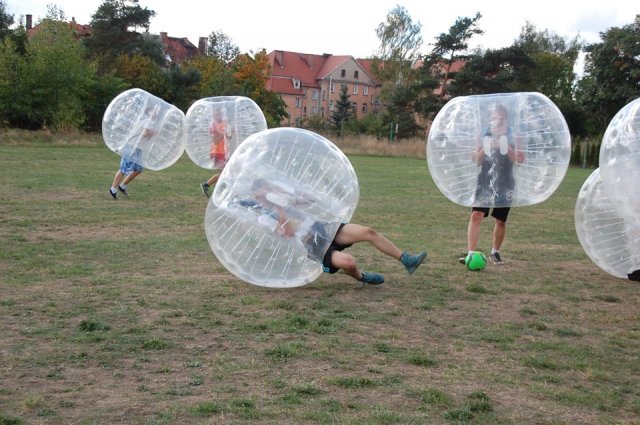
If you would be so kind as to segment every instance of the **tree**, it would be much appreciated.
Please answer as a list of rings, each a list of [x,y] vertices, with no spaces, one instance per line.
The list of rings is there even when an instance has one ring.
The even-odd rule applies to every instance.
[[[590,126],[588,130],[590,134],[602,134],[615,114],[628,103],[640,97],[640,49],[640,17],[637,16],[634,23],[621,27],[613,27],[600,34],[602,42],[586,46],[584,50],[586,52],[584,77],[579,81],[576,97],[578,104],[588,113]]]
[[[414,24],[408,12],[404,7],[398,5],[387,14],[385,22],[379,24],[376,30],[377,37],[380,41],[379,53],[373,63],[373,71],[375,76],[388,86],[402,84],[404,78],[408,73],[413,63],[419,57],[419,50],[422,45],[421,26],[419,22]]]
[[[8,14],[4,0],[0,0],[0,41],[2,40],[11,33],[11,25],[13,25],[14,21],[13,15]]]
[[[472,56],[461,71],[457,73],[456,78],[449,86],[449,93],[453,96],[462,96],[478,94],[485,94],[526,91],[530,84],[530,80],[535,64],[522,48],[512,46],[496,50],[488,50],[483,53]]]
[[[537,31],[535,26],[527,22],[521,31],[519,38],[515,41],[514,46],[522,48],[527,55],[531,57],[535,64],[535,71],[531,74],[529,91],[536,91],[544,94],[557,103],[571,99],[575,80],[574,70],[582,44],[578,37],[568,40],[546,30],[542,31]]]
[[[348,121],[354,116],[353,105],[351,101],[347,90],[347,86],[343,84],[341,87],[340,94],[339,98],[335,105],[334,110],[331,116],[331,121],[333,126],[339,133],[341,138],[343,136],[344,124]]]
[[[99,59],[101,74],[109,71],[115,58],[123,54],[140,54],[144,52],[145,56],[151,57],[158,64],[164,64],[164,57],[162,50],[158,51],[156,42],[149,46],[150,39],[146,39],[135,30],[140,29],[149,30],[150,20],[155,15],[155,11],[140,7],[137,0],[104,0],[92,17],[91,23],[92,31],[91,36],[86,39],[86,44],[90,58]]]
[[[455,22],[450,28],[448,33],[442,33],[437,37],[431,54],[432,58],[431,62],[443,59],[445,63],[444,71],[441,80],[441,88],[440,97],[444,99],[447,94],[447,83],[449,79],[452,65],[457,58],[458,52],[465,52],[468,48],[468,41],[475,35],[483,34],[485,32],[478,28],[477,24],[482,15],[477,12],[474,18],[462,17],[457,18]]]
[[[212,56],[227,64],[231,63],[240,53],[239,48],[233,43],[232,39],[220,30],[214,31],[209,35],[208,40],[207,55]]]
[[[95,76],[93,69],[84,62],[85,52],[81,42],[77,40],[67,23],[47,18],[40,22],[40,31],[30,39],[24,56],[19,55],[10,45],[5,45],[3,63],[8,62],[0,71],[0,80],[9,83],[0,88],[0,104],[11,105],[4,114],[12,125],[28,128],[50,128],[55,129],[80,127],[85,119],[84,112],[88,89]]]
[[[247,54],[239,55],[234,62],[232,67],[234,72],[233,76],[241,94],[251,98],[258,104],[263,111],[266,119],[269,126],[277,126],[285,118],[289,116],[286,110],[286,105],[279,95],[266,89],[266,85],[271,75],[271,71],[267,53],[265,49],[262,49],[252,57]]]

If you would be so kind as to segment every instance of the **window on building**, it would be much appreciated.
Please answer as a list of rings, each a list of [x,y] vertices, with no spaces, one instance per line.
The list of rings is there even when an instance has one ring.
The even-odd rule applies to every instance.
[[[300,89],[300,80],[298,79],[293,79],[292,78],[293,82],[294,89]]]
[[[306,105],[303,109],[303,115],[306,116],[307,114],[307,109]]]
[[[312,110],[312,115],[314,115],[314,116],[318,114],[318,109],[317,107],[313,107]]]
[[[346,71],[347,70],[343,69],[341,71],[341,77],[346,77]]]
[[[363,95],[367,96],[368,94],[369,89],[368,91],[369,86],[365,85],[363,88]]]
[[[330,83],[330,92],[334,92],[335,90],[335,84],[332,80]]]
[[[353,85],[353,94],[358,94],[359,89],[359,85],[357,83]]]
[[[354,102],[353,101],[352,106],[354,112],[357,111],[357,104],[358,103]]]
[[[360,71],[356,70],[354,72],[354,79],[358,79],[359,77],[359,72]]]
[[[312,94],[311,98],[315,100],[316,99],[318,99],[318,91],[315,89],[312,90]]]
[[[362,112],[365,113],[367,112],[367,105],[368,104],[364,103],[362,105]]]
[[[296,108],[300,108],[301,106],[301,98],[297,97],[295,99],[295,106]]]
[[[334,104],[333,100],[330,100],[329,103],[329,110],[332,111],[334,110]]]

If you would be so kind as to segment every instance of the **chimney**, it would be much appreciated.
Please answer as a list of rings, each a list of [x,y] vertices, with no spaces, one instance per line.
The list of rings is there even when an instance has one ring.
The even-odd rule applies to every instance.
[[[31,14],[27,14],[26,17],[26,28],[27,30],[32,29],[32,16]]]
[[[207,49],[208,41],[207,37],[199,37],[198,49],[200,54],[204,56],[207,54]]]

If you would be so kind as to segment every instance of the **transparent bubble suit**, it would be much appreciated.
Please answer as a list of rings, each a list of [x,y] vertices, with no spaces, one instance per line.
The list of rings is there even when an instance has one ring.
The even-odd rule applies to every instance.
[[[426,152],[429,171],[438,189],[451,201],[462,206],[496,207],[533,205],[544,201],[557,189],[567,171],[571,153],[571,140],[568,127],[561,113],[552,101],[540,93],[521,92],[516,93],[464,96],[453,98],[438,113],[429,131]],[[494,143],[487,143],[492,112],[500,104],[506,109],[508,132],[505,137],[495,138]],[[484,163],[500,164],[502,160],[513,154],[523,159],[509,167],[484,170],[473,154],[482,151]],[[501,186],[497,184],[505,178],[513,182]],[[486,182],[481,184],[479,178],[486,175]],[[486,188],[480,189],[486,183]]]
[[[198,166],[207,169],[220,169],[224,166],[218,165],[210,155],[213,135],[215,131],[216,121],[224,121],[225,152],[227,160],[237,147],[241,143],[249,136],[260,131],[267,129],[266,120],[262,111],[256,103],[249,98],[240,96],[219,96],[200,99],[191,106],[187,112],[185,129],[186,139],[186,152],[190,159]]]
[[[626,278],[628,274],[640,268],[640,225],[624,217],[610,200],[604,188],[601,176],[601,169],[596,169],[588,178],[583,185],[578,195],[575,208],[574,219],[577,236],[584,251],[593,262],[604,271],[616,277]]]
[[[359,181],[349,160],[333,143],[321,136],[307,130],[291,128],[277,128],[259,132],[250,136],[236,149],[222,173],[208,204],[205,216],[205,231],[210,247],[220,262],[233,274],[246,282],[264,287],[285,288],[301,286],[314,281],[322,272],[322,257],[341,223],[350,221],[359,200]],[[256,182],[264,182],[269,188],[266,199],[286,210],[287,217],[295,222],[297,231],[292,238],[277,234],[269,222],[274,220],[260,208],[254,208],[251,200]],[[310,239],[316,245],[309,249]],[[321,232],[315,231],[321,223]]]
[[[640,98],[629,103],[616,114],[608,126],[603,137],[600,149],[599,162],[601,177],[606,193],[614,206],[625,219],[640,224]]]
[[[105,111],[102,124],[102,133],[105,143],[110,150],[151,170],[162,170],[174,164],[182,155],[185,149],[183,135],[185,116],[181,110],[159,98],[143,90],[134,88],[121,93],[112,100]]]

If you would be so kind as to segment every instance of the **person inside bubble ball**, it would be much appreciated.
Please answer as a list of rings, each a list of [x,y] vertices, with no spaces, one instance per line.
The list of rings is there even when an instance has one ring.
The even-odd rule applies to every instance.
[[[210,154],[210,158],[212,161],[215,169],[223,170],[226,164],[228,158],[227,147],[228,138],[229,136],[226,115],[224,109],[214,109],[213,116],[209,128],[209,133],[212,139]],[[220,176],[220,172],[211,176],[208,180],[204,181],[200,184],[204,197],[209,197],[209,188],[217,183]]]
[[[329,242],[326,230],[328,223],[315,222],[309,226],[305,226],[304,235],[298,236],[304,219],[297,217],[292,208],[288,208],[291,202],[299,202],[281,191],[276,185],[270,183],[263,179],[256,179],[251,186],[254,199],[239,201],[239,205],[259,212],[258,222],[262,225],[267,226],[278,235],[287,238],[299,237],[307,249],[309,257],[321,262],[325,273],[333,274],[341,269],[344,273],[365,284],[378,285],[384,283],[383,275],[373,272],[368,272],[360,270],[353,256],[343,251],[356,243],[363,242],[368,242],[381,252],[400,261],[405,267],[408,273],[412,274],[423,262],[427,255],[426,250],[414,255],[401,250],[382,234],[370,227],[352,223],[341,223],[333,239]],[[319,239],[324,239],[326,244],[311,243]],[[317,252],[317,247],[321,247],[327,251]],[[301,203],[309,203],[309,199],[301,199]]]
[[[508,122],[508,110],[503,104],[495,104],[490,109],[488,128],[482,135],[476,149],[472,155],[472,160],[480,166],[474,202],[467,230],[467,254],[459,259],[460,263],[465,264],[465,259],[477,249],[480,233],[480,227],[483,220],[490,212],[495,221],[490,259],[495,265],[504,264],[499,252],[506,235],[506,224],[515,185],[515,181],[513,173],[513,165],[524,162],[524,154],[520,148],[519,142],[514,136]],[[486,205],[498,205],[492,208]]]
[[[141,146],[148,143],[156,133],[153,127],[153,120],[158,116],[158,105],[150,106],[146,109],[143,117],[137,127],[138,131],[130,137],[128,142],[123,149],[123,153],[119,168],[115,174],[112,184],[108,191],[109,195],[115,200],[118,199],[118,191],[126,196],[129,196],[127,189],[128,184],[144,171],[144,167],[138,163],[141,161],[142,151]]]

